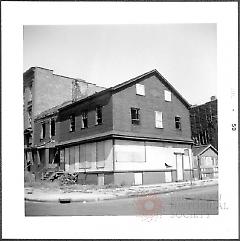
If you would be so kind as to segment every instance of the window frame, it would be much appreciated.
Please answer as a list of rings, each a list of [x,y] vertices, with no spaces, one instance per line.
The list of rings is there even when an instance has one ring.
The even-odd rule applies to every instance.
[[[40,136],[40,140],[44,140],[46,137],[46,123],[45,122],[41,122],[41,129]]]
[[[164,90],[164,100],[167,102],[171,102],[172,100],[172,92],[168,90]]]
[[[81,116],[81,129],[85,129],[88,128],[88,111],[86,110],[84,111],[82,111]],[[84,121],[84,120],[86,120],[86,127]]]
[[[103,106],[100,106],[100,105],[96,107],[95,112],[95,125],[102,125],[103,123]],[[98,115],[98,113],[99,115],[98,110],[100,110],[100,118]],[[101,120],[100,122],[98,121]]]
[[[136,94],[140,96],[145,96],[145,86],[146,85],[137,83],[136,86]]]
[[[181,117],[179,116],[175,116],[174,120],[175,120],[175,129],[180,130],[182,130],[181,119]],[[175,119],[179,118],[178,120]],[[178,124],[178,128],[177,126]]]
[[[69,132],[75,132],[76,128],[76,125],[75,114],[71,114],[69,117]]]
[[[50,121],[50,126],[49,124],[50,128],[49,127],[50,131],[49,129],[50,137],[52,137],[56,136],[56,123],[55,118],[51,118]],[[52,135],[53,133],[52,134],[53,129],[52,126],[53,128],[52,124],[54,121],[54,135]]]
[[[155,128],[159,129],[163,129],[163,112],[161,111],[154,111],[155,119]],[[157,120],[157,113],[161,113],[161,120]],[[160,126],[159,124],[160,122]]]
[[[131,107],[130,112],[131,110],[131,124],[134,125],[140,125],[140,108],[135,107]],[[135,113],[137,118],[135,119],[133,119],[133,111],[136,111],[136,113]]]

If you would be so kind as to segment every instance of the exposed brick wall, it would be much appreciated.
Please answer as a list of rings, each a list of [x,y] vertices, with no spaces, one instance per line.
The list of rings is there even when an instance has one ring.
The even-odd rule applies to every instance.
[[[40,68],[36,68],[35,71],[35,85],[34,104],[33,102],[34,108],[34,115],[37,115],[44,111],[60,104],[64,102],[72,99],[72,79],[55,75],[54,76],[53,71],[45,69]]]
[[[140,133],[141,135],[145,135],[154,137],[174,139],[190,139],[191,135],[189,111],[177,97],[172,93],[172,102],[166,102],[164,98],[164,90],[168,90],[156,76],[152,76],[138,83],[145,85],[145,96],[140,96],[136,94],[136,88],[135,84],[130,87],[126,88],[119,92],[113,94],[113,104],[114,112],[113,110],[114,123],[113,121],[114,130],[126,132],[131,133]],[[131,113],[130,111],[131,107],[135,107],[140,108],[140,125],[133,125],[131,122]],[[155,116],[154,111],[161,111],[163,114],[163,129],[155,128]],[[182,130],[175,129],[175,116],[178,115],[181,117],[181,122]]]

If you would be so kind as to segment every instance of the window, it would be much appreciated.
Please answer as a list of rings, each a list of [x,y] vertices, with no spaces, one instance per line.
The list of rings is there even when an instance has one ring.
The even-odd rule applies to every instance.
[[[46,131],[46,125],[43,121],[43,123],[41,123],[41,134],[40,138],[42,141],[45,137]]]
[[[69,119],[70,121],[69,131],[72,132],[76,131],[75,130],[75,115],[72,114]]]
[[[102,123],[102,106],[98,106],[96,109],[96,125],[101,125]]]
[[[140,123],[140,112],[139,114],[140,110],[141,109],[135,108],[131,108],[131,116],[132,124],[134,124],[139,125]]]
[[[51,119],[50,126],[50,135],[51,137],[55,136],[55,119]]]
[[[166,101],[170,102],[171,100],[171,92],[170,91],[164,90],[164,95],[165,101]]]
[[[181,130],[181,118],[178,116],[176,116],[175,119],[175,128]]]
[[[145,96],[145,86],[141,84],[136,84],[136,94],[139,95]]]
[[[156,111],[155,112],[155,127],[158,128],[163,128],[163,117],[162,112]]]
[[[88,126],[88,115],[87,111],[83,111],[85,112],[82,112],[82,128],[87,128]]]

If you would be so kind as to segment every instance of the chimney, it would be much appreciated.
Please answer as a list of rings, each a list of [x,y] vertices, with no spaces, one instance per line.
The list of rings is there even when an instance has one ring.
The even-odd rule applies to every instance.
[[[211,102],[212,101],[216,100],[216,96],[211,96],[210,100],[211,98]]]

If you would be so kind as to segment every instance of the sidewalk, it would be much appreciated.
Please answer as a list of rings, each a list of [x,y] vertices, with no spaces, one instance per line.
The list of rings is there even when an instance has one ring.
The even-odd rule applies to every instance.
[[[96,187],[93,188],[82,185],[80,190],[77,186],[74,189],[74,185],[70,188],[62,189],[58,188],[53,189],[35,188],[30,188],[32,187],[25,188],[25,200],[29,201],[48,202],[88,202],[106,200],[121,198],[125,198],[129,197],[150,195],[157,194],[165,193],[206,186],[213,185],[218,185],[218,179],[209,179],[207,180],[198,180],[191,183],[190,181],[184,182],[167,183],[148,185],[135,186],[125,187],[111,187],[107,188],[94,186]]]

